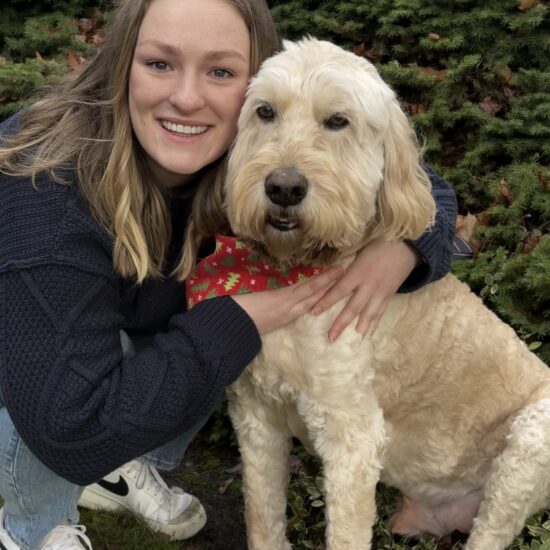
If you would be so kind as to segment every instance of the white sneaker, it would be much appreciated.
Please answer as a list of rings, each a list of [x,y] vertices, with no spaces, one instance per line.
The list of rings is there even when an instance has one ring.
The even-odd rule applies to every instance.
[[[95,484],[86,487],[79,501],[79,505],[90,509],[114,511],[129,510],[135,514],[142,517],[152,530],[166,534],[173,540],[183,540],[191,537],[203,528],[206,522],[206,513],[199,500],[177,487],[168,487],[155,467],[138,460],[134,460],[119,468]]]
[[[59,525],[52,530],[45,538],[40,546],[40,550],[86,550],[84,549],[92,550],[92,546],[90,540],[85,534],[86,528],[82,525]],[[81,539],[86,545],[86,547],[81,544]]]
[[[74,526],[60,525],[50,531],[40,546],[40,550],[87,550],[80,542],[80,538],[86,545],[88,550],[92,550],[91,542],[85,534],[85,527],[81,525]],[[0,550],[21,550],[21,547],[16,544],[4,528],[4,513],[3,508],[0,511]]]

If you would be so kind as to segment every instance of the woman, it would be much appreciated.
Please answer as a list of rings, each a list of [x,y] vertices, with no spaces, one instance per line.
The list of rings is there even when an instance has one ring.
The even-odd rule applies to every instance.
[[[411,290],[442,275],[448,270],[455,212],[454,195],[445,182],[431,173],[439,209],[436,227],[414,244],[379,242],[365,249],[344,275],[338,265],[304,284],[275,291],[209,300],[185,313],[181,278],[190,259],[180,257],[187,220],[199,211],[233,137],[248,79],[278,45],[272,21],[264,0],[122,0],[103,48],[82,73],[0,126],[0,351],[0,493],[5,503],[0,515],[0,546],[11,549],[92,548],[78,521],[77,502],[85,485],[92,484],[82,496],[82,505],[109,509],[128,508],[142,516],[152,527],[178,539],[190,537],[205,524],[204,510],[194,497],[164,484],[155,467],[175,468],[192,436],[222,399],[225,386],[235,380],[260,349],[260,334],[276,329],[310,310],[326,308],[351,291],[354,295],[329,333],[331,340],[359,313],[358,331],[365,332],[370,322],[380,315],[388,298],[398,289]],[[133,351],[126,333],[141,344]]]

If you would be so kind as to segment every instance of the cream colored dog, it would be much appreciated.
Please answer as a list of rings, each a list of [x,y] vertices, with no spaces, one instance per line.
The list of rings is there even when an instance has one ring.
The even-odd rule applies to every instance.
[[[231,413],[242,455],[249,549],[280,550],[291,548],[285,536],[285,506],[291,436],[296,436],[321,459],[324,470],[328,549],[333,550],[370,549],[375,511],[375,486],[379,480],[400,489],[405,497],[390,523],[394,533],[443,535],[457,529],[470,532],[467,550],[505,549],[530,515],[550,502],[550,370],[463,284],[451,275],[414,293],[395,295],[374,333],[364,339],[350,326],[334,344],[327,341],[327,332],[342,304],[319,316],[310,315],[263,338],[263,350],[229,391]],[[410,127],[394,95],[369,62],[328,43],[311,39],[285,44],[285,51],[266,61],[252,83],[240,119],[238,136],[230,156],[225,208],[233,231],[278,265],[346,263],[374,237],[415,239],[431,224],[435,208]]]

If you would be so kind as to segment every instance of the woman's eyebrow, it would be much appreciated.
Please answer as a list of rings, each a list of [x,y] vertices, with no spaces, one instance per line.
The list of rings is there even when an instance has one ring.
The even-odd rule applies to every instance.
[[[212,60],[216,60],[224,58],[233,57],[239,58],[245,62],[247,61],[241,52],[232,48],[228,48],[226,49],[214,50],[205,52],[205,58]],[[137,43],[136,47],[147,45],[151,45],[156,47],[167,54],[174,55],[178,53],[179,49],[169,44],[156,39],[145,39]]]

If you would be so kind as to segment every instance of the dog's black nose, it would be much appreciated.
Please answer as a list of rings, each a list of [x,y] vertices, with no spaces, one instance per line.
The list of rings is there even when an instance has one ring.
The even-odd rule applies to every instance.
[[[273,203],[283,207],[293,206],[299,204],[307,194],[308,185],[307,178],[293,167],[277,168],[269,173],[266,178],[264,185],[266,194]]]

